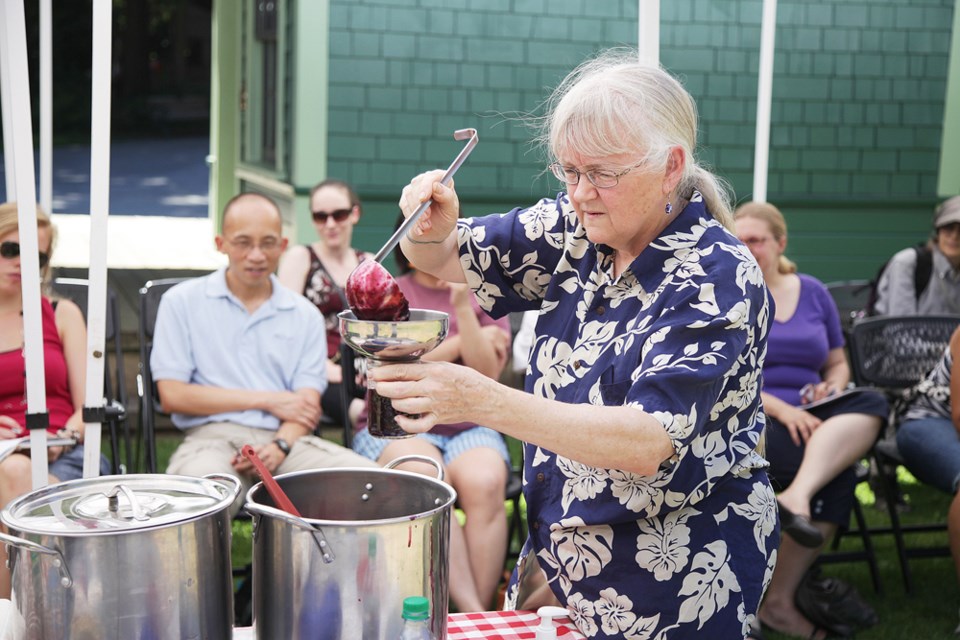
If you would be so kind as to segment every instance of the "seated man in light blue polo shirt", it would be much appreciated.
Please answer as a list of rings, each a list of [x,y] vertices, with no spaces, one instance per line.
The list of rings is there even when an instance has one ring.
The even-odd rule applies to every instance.
[[[273,274],[288,240],[282,237],[281,213],[275,203],[264,195],[250,193],[237,196],[225,205],[221,235],[216,236],[217,249],[228,256],[227,268],[177,285],[164,294],[158,312],[150,364],[164,410],[170,412],[175,425],[186,432],[185,439],[172,456],[167,473],[195,476],[217,473],[234,473],[248,490],[255,480],[251,463],[238,454],[242,445],[251,444],[270,472],[279,473],[329,467],[368,467],[376,465],[347,449],[312,435],[320,416],[320,395],[325,388],[326,344],[322,315],[310,302],[282,286]]]

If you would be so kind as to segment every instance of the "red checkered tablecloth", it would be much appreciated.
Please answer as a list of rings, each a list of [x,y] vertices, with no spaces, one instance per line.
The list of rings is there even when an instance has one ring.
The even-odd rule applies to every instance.
[[[451,614],[448,618],[447,640],[471,640],[475,639],[494,640],[519,640],[535,638],[535,629],[539,624],[539,618],[535,611],[493,611],[461,614]],[[585,637],[577,630],[568,617],[559,617],[554,619],[558,639],[567,640],[581,640]]]

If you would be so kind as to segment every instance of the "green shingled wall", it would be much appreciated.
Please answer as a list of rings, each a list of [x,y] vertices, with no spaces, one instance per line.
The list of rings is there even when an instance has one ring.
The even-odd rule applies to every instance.
[[[530,203],[558,187],[542,174],[543,156],[529,145],[531,132],[512,116],[534,111],[561,77],[587,55],[606,46],[637,44],[637,2],[633,0],[330,0],[329,174],[354,182],[366,203],[366,217],[356,232],[356,244],[375,250],[390,233],[400,189],[419,171],[448,164],[462,145],[451,138],[454,128],[478,128],[481,142],[456,179],[466,214],[480,214]],[[791,231],[789,252],[803,270],[826,280],[869,276],[891,252],[925,236],[935,201],[954,0],[779,0],[768,197],[786,212]],[[671,0],[661,3],[661,63],[682,79],[697,101],[701,112],[701,156],[733,184],[739,200],[751,199],[755,105],[761,0]]]

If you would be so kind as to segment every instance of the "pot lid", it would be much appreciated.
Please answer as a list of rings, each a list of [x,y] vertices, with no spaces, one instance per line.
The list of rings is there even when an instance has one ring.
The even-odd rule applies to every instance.
[[[234,476],[218,475],[200,478],[159,474],[131,474],[82,479],[54,484],[19,497],[0,512],[0,520],[11,529],[24,533],[63,535],[105,534],[165,527],[201,518],[228,508],[239,493],[240,483]]]

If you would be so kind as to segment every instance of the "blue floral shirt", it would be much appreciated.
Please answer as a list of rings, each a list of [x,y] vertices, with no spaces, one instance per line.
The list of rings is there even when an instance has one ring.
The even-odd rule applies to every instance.
[[[529,444],[524,445],[524,488],[531,531],[520,557],[534,554],[557,598],[568,607],[580,631],[589,638],[743,638],[773,571],[779,535],[775,498],[766,475],[766,463],[755,451],[765,422],[760,402],[761,371],[772,308],[761,271],[747,249],[707,212],[699,194],[619,277],[614,277],[612,249],[589,242],[565,193],[523,209],[459,222],[460,263],[482,307],[495,317],[514,311],[541,309],[524,386],[536,395],[569,403],[636,407],[660,421],[674,443],[674,454],[655,475],[645,476],[614,469],[592,467]],[[508,593],[508,606],[515,606],[518,588],[516,575]]]

